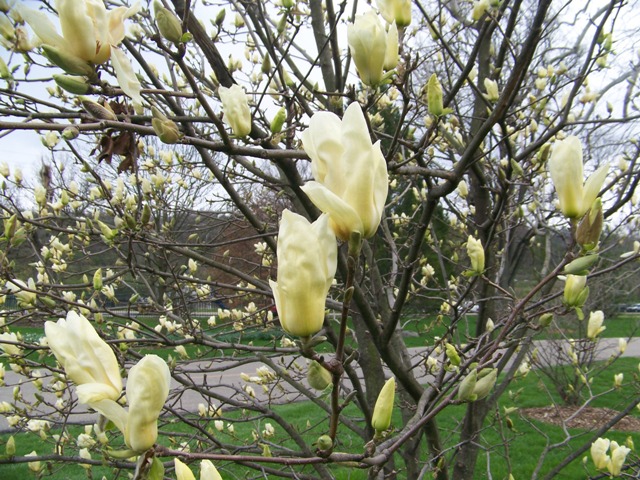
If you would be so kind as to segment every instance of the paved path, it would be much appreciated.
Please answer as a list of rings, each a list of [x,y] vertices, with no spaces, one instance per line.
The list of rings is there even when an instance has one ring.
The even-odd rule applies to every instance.
[[[257,368],[263,365],[259,360],[246,359],[246,364],[231,366],[232,362],[212,364],[209,360],[190,363],[184,372],[194,384],[216,392],[224,396],[230,396],[239,391],[247,384],[241,377],[241,373],[254,376]],[[0,388],[0,402],[14,402],[14,389],[18,386],[24,403],[20,402],[20,406],[37,403],[35,395],[40,395],[44,400],[36,410],[45,418],[54,416],[59,422],[64,420],[54,415],[56,396],[52,393],[43,394],[37,390],[31,381],[25,381],[25,377],[8,370],[5,375],[5,385]],[[199,403],[207,403],[202,395],[192,389],[183,388],[174,378],[172,382],[172,394],[167,404],[179,410],[197,411]],[[92,423],[95,419],[95,413],[90,413],[81,405],[77,405],[66,421],[70,423]],[[618,350],[618,339],[601,339],[596,356],[600,360],[605,360]],[[290,402],[305,398],[290,387],[288,389],[272,390],[272,394],[276,393],[276,402]],[[640,357],[640,338],[633,338],[629,342],[623,357]],[[409,352],[418,364],[425,355],[425,348],[411,348]],[[254,388],[258,400],[265,400],[266,396],[260,385],[249,384]],[[551,341],[535,341],[534,346],[541,350],[553,346]],[[9,426],[5,417],[0,415],[0,432],[8,430]],[[283,356],[282,363],[290,367],[296,357],[292,356]],[[423,381],[427,379],[424,368],[418,368],[419,379]],[[305,366],[306,360],[299,358],[298,364]],[[42,380],[46,386],[51,380],[49,377]],[[68,398],[67,392],[63,398]]]

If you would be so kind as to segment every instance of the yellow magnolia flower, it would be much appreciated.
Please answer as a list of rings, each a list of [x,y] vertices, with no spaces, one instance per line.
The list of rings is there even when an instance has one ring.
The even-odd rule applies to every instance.
[[[395,21],[398,27],[403,27],[408,26],[411,22],[411,0],[377,0],[376,2],[381,15],[389,25]]]
[[[222,480],[222,476],[221,476],[216,468],[210,460],[201,460],[200,469],[200,480]]]
[[[352,232],[359,232],[365,239],[373,236],[378,228],[384,208],[388,190],[388,176],[386,163],[378,142],[372,145],[363,112],[358,103],[353,103],[347,108],[342,121],[333,113],[325,112],[316,113],[311,119],[309,128],[302,133],[303,146],[312,161],[311,168],[315,180],[305,184],[302,189],[320,210],[329,214],[331,226],[339,239],[348,241]]]
[[[590,314],[588,322],[587,337],[592,340],[595,340],[598,335],[604,331],[606,327],[602,325],[604,320],[604,313],[601,311],[590,312]]]
[[[234,85],[229,88],[220,86],[218,92],[223,105],[224,115],[225,122],[230,126],[237,137],[243,137],[249,134],[251,130],[251,115],[246,94],[243,88],[238,85]]]
[[[128,412],[119,404],[111,399],[103,398],[90,399],[88,404],[107,418],[123,433],[126,445],[136,452],[143,452],[152,447],[157,438],[157,420],[168,395],[170,383],[170,371],[165,361],[156,355],[146,355],[135,366],[130,369],[126,389],[129,408]]]
[[[590,451],[592,459],[597,470],[602,470],[607,468],[610,461],[609,455],[607,455],[607,451],[610,445],[610,440],[601,438],[599,438],[594,442],[592,443]]]
[[[175,472],[177,480],[195,480],[195,477],[190,468],[178,458],[174,459]]]
[[[548,163],[549,171],[559,198],[560,209],[566,218],[581,219],[594,202],[607,176],[609,165],[605,165],[596,170],[583,185],[583,160],[581,143],[577,136],[570,136],[565,139],[556,143]]]
[[[364,14],[357,16],[353,24],[349,24],[347,28],[348,44],[357,70],[363,83],[369,86],[375,87],[381,83],[385,66],[392,69],[397,64],[398,46],[397,27],[392,27],[387,34],[375,11],[371,10]]]
[[[564,303],[570,307],[582,307],[586,301],[589,293],[589,289],[586,285],[587,277],[582,275],[567,275],[564,290]]]
[[[486,98],[490,101],[494,102],[498,100],[500,96],[499,88],[497,82],[488,78],[484,78],[484,85],[486,92]]]
[[[170,372],[165,360],[155,355],[146,355],[130,370],[126,388],[129,409],[125,437],[126,442],[134,451],[145,451],[153,445],[157,438],[157,420],[169,393],[170,379]]]
[[[71,74],[88,75],[92,65],[102,64],[112,58],[118,82],[123,90],[138,103],[143,103],[140,94],[140,85],[134,75],[129,60],[117,47],[125,37],[124,20],[136,14],[140,9],[139,2],[128,8],[123,6],[107,11],[103,0],[55,0],[62,34],[58,33],[57,29],[44,12],[28,8],[21,5],[16,7],[17,11],[31,27],[42,42],[45,53],[50,60]],[[89,66],[88,70],[82,65]]]
[[[395,390],[395,378],[393,377],[387,380],[380,392],[375,405],[372,417],[372,426],[378,434],[388,429],[391,423],[391,418],[394,404]]]
[[[78,387],[78,394],[82,403],[88,403],[102,399],[116,400],[120,396],[122,389],[122,382],[118,362],[112,349],[102,339],[88,320],[80,314],[70,311],[65,319],[60,319],[55,323],[48,320],[45,324],[45,334],[49,346],[68,376]]]
[[[612,440],[610,444],[611,459],[607,466],[609,473],[614,477],[619,476],[625,461],[628,454],[631,450],[627,447],[618,445],[618,443]]]
[[[485,255],[483,247],[481,241],[477,239],[470,235],[468,238],[466,246],[468,255],[470,259],[471,263],[471,269],[474,274],[480,274],[484,271],[485,263]]]
[[[293,335],[304,337],[312,336],[323,327],[326,297],[334,277],[337,264],[337,246],[334,235],[328,225],[328,217],[323,215],[311,225],[303,216],[284,210],[279,230],[277,255],[278,261],[277,282],[270,281],[280,321],[284,330]]]

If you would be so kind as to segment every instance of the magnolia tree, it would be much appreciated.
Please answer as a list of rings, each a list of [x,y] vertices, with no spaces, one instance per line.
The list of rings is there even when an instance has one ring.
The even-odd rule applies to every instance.
[[[518,382],[536,363],[535,341],[564,321],[595,345],[608,320],[589,298],[589,286],[605,275],[611,288],[634,274],[640,254],[637,238],[638,112],[637,2],[491,1],[434,2],[379,0],[374,4],[310,0],[261,2],[66,0],[27,2],[0,0],[3,147],[16,131],[31,131],[47,148],[40,176],[23,174],[16,158],[2,160],[2,334],[3,415],[11,428],[0,463],[27,463],[36,476],[57,475],[70,464],[81,464],[88,474],[151,479],[228,478],[478,478],[491,475],[491,458],[505,461],[510,479],[513,413],[518,407]],[[584,475],[638,475],[629,447],[607,438],[608,430],[638,404],[637,380],[616,376],[617,414],[575,438],[568,429],[559,443],[540,430],[541,454],[533,462],[531,477],[552,478],[574,460],[590,454]],[[596,366],[580,360],[570,343],[560,344],[583,386],[577,409],[590,405]],[[19,445],[29,433],[43,440],[28,456]],[[550,455],[554,448],[573,445],[564,457]],[[484,434],[493,428],[501,441],[488,442]]]

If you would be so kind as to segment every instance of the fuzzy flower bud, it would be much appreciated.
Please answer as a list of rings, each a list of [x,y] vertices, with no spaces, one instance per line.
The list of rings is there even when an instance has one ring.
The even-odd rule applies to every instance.
[[[156,1],[155,0],[154,5],[155,20],[161,35],[166,39],[175,44],[181,43],[182,33],[182,25],[180,19],[169,10],[163,6],[160,2]]]
[[[181,138],[181,134],[177,125],[177,124],[168,118],[159,110],[155,107],[152,107],[152,126],[154,131],[162,142],[168,144],[174,144]]]
[[[312,360],[309,364],[308,368],[307,379],[310,386],[315,389],[322,391],[330,385],[332,381],[332,374],[316,361]]]

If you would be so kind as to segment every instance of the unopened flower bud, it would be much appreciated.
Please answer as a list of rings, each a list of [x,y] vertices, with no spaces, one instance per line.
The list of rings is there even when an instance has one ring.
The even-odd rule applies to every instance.
[[[91,88],[85,77],[72,75],[54,74],[53,78],[57,85],[66,91],[70,93],[83,95],[88,93]]]
[[[62,132],[61,136],[66,140],[72,140],[78,137],[80,132],[78,128],[74,126],[70,126],[65,128]]]
[[[486,397],[490,392],[493,388],[496,382],[497,378],[497,368],[487,368],[481,370],[478,374],[478,379],[475,386],[474,391],[474,395],[476,396],[476,400],[480,400]]]
[[[451,364],[455,366],[459,366],[461,362],[461,359],[454,345],[449,343],[448,342],[445,346],[445,353]]]
[[[71,75],[76,75],[91,76],[95,75],[94,67],[86,61],[70,53],[63,49],[44,44],[42,47],[44,55],[53,63]]]
[[[565,266],[563,273],[565,274],[578,275],[586,275],[589,273],[589,269],[596,264],[600,256],[596,254],[586,255],[587,256],[580,257],[574,260]]]
[[[443,93],[442,86],[438,79],[435,73],[430,76],[427,86],[427,95],[428,107],[429,113],[437,117],[438,117],[444,114],[443,99]]]
[[[155,20],[161,35],[166,39],[175,44],[180,44],[182,37],[182,25],[180,19],[168,9],[163,6],[160,2],[156,1],[154,4]]]
[[[281,132],[282,128],[287,116],[286,109],[283,107],[278,110],[270,125],[270,130],[272,134],[276,134]]]
[[[391,423],[391,418],[393,409],[395,394],[395,378],[391,377],[385,384],[381,390],[375,405],[372,417],[372,427],[375,429],[376,433],[381,433],[388,429]]]
[[[476,398],[474,391],[477,381],[477,370],[473,369],[462,381],[460,384],[457,397],[459,401],[467,402],[468,401],[474,401]]]
[[[317,390],[322,391],[330,385],[332,381],[332,374],[316,361],[314,360],[310,362],[308,368],[307,379],[311,387]]]
[[[588,319],[587,337],[591,340],[595,340],[598,335],[603,332],[607,328],[603,326],[604,318],[604,313],[601,311],[590,312],[589,321]]]
[[[168,118],[161,112],[156,107],[152,107],[152,126],[154,131],[162,142],[168,144],[174,144],[180,140],[181,134],[177,125],[177,124]]]
[[[471,270],[473,274],[479,275],[483,273],[485,264],[485,258],[484,249],[480,240],[476,239],[472,236],[469,236],[467,243],[467,252],[471,262]]]
[[[551,313],[547,313],[542,315],[541,315],[539,319],[539,325],[543,328],[544,328],[550,325],[552,320],[553,320],[553,314]]]
[[[9,457],[11,457],[15,455],[16,451],[16,447],[15,440],[13,436],[10,436],[5,445],[5,454]]]
[[[92,116],[97,119],[115,121],[117,121],[117,117],[113,111],[110,107],[103,106],[87,98],[81,98],[81,104],[84,110]]]
[[[586,286],[587,276],[575,275],[569,274],[571,275],[567,275],[564,291],[564,302],[566,306],[579,308],[583,306],[589,294],[589,287]]]
[[[319,450],[327,451],[328,450],[332,448],[333,444],[331,437],[328,435],[323,435],[318,438],[316,444]]]

